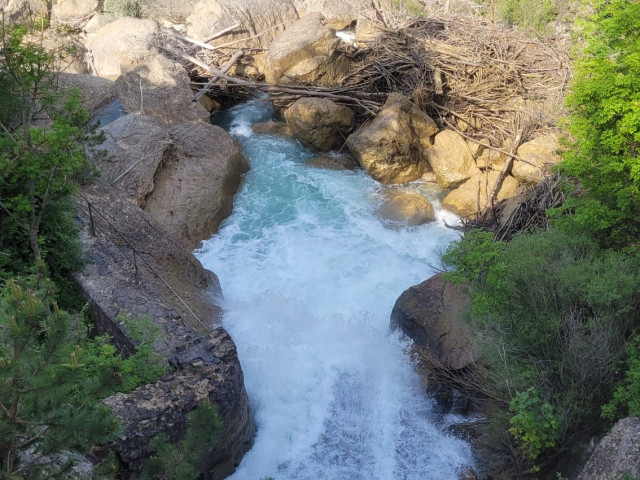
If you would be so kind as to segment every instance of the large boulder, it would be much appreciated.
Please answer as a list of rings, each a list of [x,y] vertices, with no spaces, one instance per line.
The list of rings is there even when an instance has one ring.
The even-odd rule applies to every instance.
[[[191,37],[202,41],[207,40],[210,36],[234,25],[240,25],[231,33],[223,36],[210,42],[213,46],[233,41],[243,40],[236,46],[241,47],[268,48],[273,39],[290,24],[299,18],[292,0],[200,0],[195,6],[186,21],[187,34]]]
[[[324,152],[341,147],[346,137],[353,128],[354,123],[352,110],[346,106],[340,105],[326,98],[300,98],[285,111],[284,116],[293,134],[305,147],[318,152]]]
[[[5,21],[16,22],[29,21],[33,15],[40,17],[49,18],[50,14],[50,4],[41,0],[0,0],[0,10],[2,10],[5,16]]]
[[[443,189],[449,189],[458,185],[469,178],[476,168],[472,153],[467,143],[460,134],[452,130],[443,130],[435,135],[433,145],[428,151],[429,165],[434,172],[438,183]]]
[[[348,137],[346,144],[359,163],[375,180],[385,184],[404,183],[420,178],[428,169],[427,150],[431,143],[431,138],[438,130],[435,122],[405,97],[399,94],[391,93],[383,108],[373,121]]]
[[[422,195],[414,193],[398,191],[388,193],[386,198],[376,211],[376,215],[383,220],[387,222],[392,226],[401,226],[405,225],[410,227],[420,225],[431,222],[435,220],[435,212],[433,207],[429,201]]]
[[[556,134],[547,134],[525,143],[520,146],[516,154],[534,165],[525,163],[516,159],[512,168],[512,174],[515,178],[524,183],[536,184],[543,180],[551,167],[560,162],[563,158],[557,153],[560,149],[560,137]]]
[[[640,417],[627,417],[617,422],[611,430],[600,442],[578,477],[578,480],[619,480],[623,478],[640,478]]]
[[[96,77],[88,74],[81,74],[61,73],[58,77],[58,84],[62,92],[76,89],[79,94],[83,107],[87,109],[90,113],[96,113],[115,99],[117,94],[114,82],[105,78]]]
[[[445,282],[443,274],[438,274],[417,285],[409,288],[397,299],[391,314],[391,329],[398,328],[414,341],[414,345],[421,349],[443,367],[453,370],[460,370],[473,364],[478,359],[478,350],[473,338],[472,329],[464,322],[463,317],[470,307],[470,298],[461,286]]]
[[[121,423],[120,435],[110,446],[116,453],[123,467],[120,473],[125,477],[135,477],[152,450],[148,442],[159,434],[166,434],[171,441],[178,441],[185,432],[187,415],[206,399],[215,405],[223,422],[220,443],[207,453],[199,465],[206,473],[204,477],[219,480],[230,475],[251,445],[255,429],[243,383],[243,374],[233,341],[220,325],[223,310],[211,300],[222,296],[217,276],[207,270],[151,217],[111,187],[99,183],[82,190],[83,205],[79,206],[78,219],[81,224],[83,251],[88,261],[83,272],[76,275],[76,279],[88,301],[98,334],[108,333],[123,354],[131,354],[135,344],[119,319],[123,316],[144,316],[162,332],[162,340],[153,343],[151,347],[166,360],[172,371],[154,384],[145,385],[127,394],[119,393],[104,401]],[[90,203],[93,210],[93,230],[85,201]]]
[[[321,13],[333,29],[340,30],[345,29],[358,19],[359,15],[365,10],[370,8],[371,2],[364,0],[296,0],[296,7],[301,17],[308,13],[317,12]]]
[[[147,60],[133,69],[121,75],[116,82],[116,87],[123,106],[129,112],[140,112],[153,117],[164,126],[169,126],[189,121],[202,120],[208,120],[209,114],[201,104],[192,100],[194,96],[189,84],[189,76],[181,65],[159,54]]]
[[[314,83],[325,85],[333,85],[338,84],[341,78],[347,73],[349,60],[338,52],[337,47],[340,42],[334,29],[329,25],[321,14],[316,12],[306,15],[277,36],[269,47],[266,61],[265,72],[266,80],[271,83],[298,84]]]
[[[464,218],[469,218],[473,217],[482,211],[485,207],[499,173],[494,171],[488,171],[490,172],[480,173],[474,175],[456,189],[450,192],[442,201],[442,207]],[[512,177],[508,175],[504,179],[502,186],[497,195],[496,201],[500,201],[518,195],[520,192],[518,182]]]
[[[197,0],[154,0],[152,5],[153,13],[155,16],[169,20],[174,23],[184,23],[189,16],[189,15],[193,13]]]
[[[52,8],[52,16],[58,23],[80,23],[84,21],[94,13],[99,11],[102,2],[98,0],[58,0]]]
[[[166,130],[152,117],[140,114],[131,114],[122,117],[107,125],[103,130],[106,140],[100,147],[107,154],[103,157],[96,157],[95,161],[96,167],[101,171],[101,178],[119,190],[125,197],[141,207],[145,207],[147,197],[155,189],[155,177],[172,142]]]
[[[216,233],[221,222],[231,213],[234,195],[240,183],[242,175],[249,170],[249,165],[233,138],[219,127],[203,122],[188,122],[172,127],[168,131],[173,146],[164,157],[162,167],[154,178],[154,189],[146,198],[145,210],[155,218],[187,248],[193,249],[203,240]]]
[[[159,29],[158,23],[150,19],[139,19],[127,17],[123,17],[98,29],[93,36],[88,39],[87,47],[91,52],[96,75],[114,80],[118,78],[121,74],[134,68],[156,53],[156,49],[153,45],[153,40]]]

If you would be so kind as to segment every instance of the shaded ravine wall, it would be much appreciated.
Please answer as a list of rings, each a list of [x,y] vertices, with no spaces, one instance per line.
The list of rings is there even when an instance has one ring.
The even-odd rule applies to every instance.
[[[128,394],[118,393],[104,401],[122,422],[121,434],[113,446],[125,467],[131,471],[139,470],[150,452],[148,442],[155,434],[164,433],[173,441],[183,436],[186,426],[186,415],[207,398],[215,404],[224,423],[220,444],[203,459],[203,466],[209,479],[218,480],[230,475],[252,443],[255,429],[244,384],[242,371],[234,342],[220,324],[221,310],[213,301],[222,294],[217,277],[203,268],[196,258],[180,246],[154,219],[109,186],[97,184],[83,190],[77,198],[78,218],[87,265],[76,278],[89,303],[98,334],[109,333],[119,349],[125,355],[134,351],[135,342],[127,334],[125,324],[118,320],[122,316],[144,316],[160,327],[162,334],[152,347],[168,361],[172,372],[154,384],[143,386]]]

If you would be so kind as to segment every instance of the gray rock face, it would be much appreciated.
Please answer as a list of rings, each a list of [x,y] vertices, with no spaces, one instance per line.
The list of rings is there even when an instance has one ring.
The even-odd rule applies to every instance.
[[[371,3],[366,0],[296,0],[296,7],[301,16],[314,12],[322,13],[331,27],[337,30],[345,29],[353,22],[357,20],[360,14],[370,8]]]
[[[459,286],[444,282],[443,274],[437,274],[424,282],[408,289],[397,300],[391,315],[391,329],[399,328],[414,341],[415,345],[421,348],[435,360],[446,368],[457,370],[467,367],[477,360],[477,348],[473,340],[471,329],[462,321],[462,316],[469,307],[470,298]]]
[[[631,479],[640,477],[640,417],[628,417],[617,422],[608,434],[603,438],[579,475],[577,480],[619,480],[627,473]]]
[[[121,74],[134,68],[156,53],[155,48],[152,44],[154,35],[158,32],[159,26],[156,21],[149,19],[138,19],[127,17],[123,17],[98,29],[87,42],[87,49],[92,52],[96,74],[115,81]]]
[[[101,1],[97,0],[58,0],[52,9],[52,15],[55,20],[61,23],[80,22],[88,18],[93,13],[99,10]]]
[[[145,210],[155,218],[187,248],[193,249],[204,239],[217,232],[219,225],[232,211],[233,197],[239,186],[242,175],[249,170],[249,165],[235,141],[222,128],[203,122],[189,122],[172,127],[168,132],[173,145],[163,160],[162,169],[155,175],[153,192],[147,196]]]
[[[434,121],[424,113],[407,98],[399,94],[391,93],[383,108],[373,121],[348,137],[346,142],[347,146],[363,168],[376,180],[384,184],[405,183],[419,178],[428,170],[427,149],[431,143],[431,138],[438,130]]]
[[[348,59],[342,57],[336,49],[340,41],[335,34],[335,30],[327,23],[322,14],[315,12],[305,16],[293,24],[275,38],[269,47],[265,69],[266,80],[271,83],[298,84],[313,83],[324,85],[336,85],[348,71]]]
[[[353,128],[353,111],[349,108],[325,98],[301,98],[294,103],[285,111],[284,116],[293,134],[300,142],[305,147],[318,152],[327,152],[332,149],[339,148],[344,143],[344,139]]]
[[[128,198],[144,209],[147,196],[154,190],[154,179],[166,153],[172,142],[166,130],[152,117],[139,114],[131,114],[122,117],[109,124],[103,129],[106,139],[100,148],[106,151],[107,157],[98,161],[96,165],[101,172],[102,178],[113,185]]]
[[[161,55],[155,55],[143,63],[123,74],[117,79],[116,84],[118,95],[125,109],[129,112],[140,112],[153,117],[159,121],[161,125],[168,126],[189,121],[200,120],[207,121],[210,115],[200,103],[192,101],[194,96],[189,84],[188,74],[182,66]]]
[[[200,0],[196,5],[186,21],[187,33],[190,37],[203,41],[212,35],[226,28],[239,24],[238,28],[231,34],[226,35],[210,42],[213,46],[233,41],[246,40],[236,45],[240,47],[247,47],[268,48],[273,39],[290,24],[300,18],[292,0]]]
[[[159,433],[164,433],[172,440],[178,440],[185,431],[186,415],[207,398],[216,405],[224,424],[221,443],[202,460],[212,479],[222,479],[231,473],[251,444],[255,429],[243,383],[243,376],[233,341],[220,326],[221,309],[211,301],[222,296],[216,275],[208,271],[151,217],[112,188],[104,185],[95,185],[82,191],[80,217],[84,252],[88,260],[84,271],[75,276],[89,302],[99,334],[109,333],[122,353],[131,354],[135,348],[118,316],[146,316],[161,329],[162,338],[152,346],[175,370],[154,384],[143,386],[128,394],[117,394],[104,401],[122,423],[121,436],[112,446],[128,470],[134,472],[139,470],[149,452],[149,440]],[[92,204],[96,235],[90,233],[86,200]]]
[[[83,106],[91,113],[95,113],[116,98],[116,89],[113,81],[103,78],[97,77],[87,74],[83,74],[61,73],[58,77],[59,86],[62,91],[73,88],[76,88],[79,92]]]

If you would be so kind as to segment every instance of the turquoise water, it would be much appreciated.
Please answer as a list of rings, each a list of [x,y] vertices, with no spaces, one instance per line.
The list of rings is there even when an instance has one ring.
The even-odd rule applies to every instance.
[[[224,223],[218,235],[202,244],[196,254],[203,264],[219,276],[223,289],[226,314],[223,322],[236,343],[258,428],[255,444],[231,479],[258,480],[270,475],[279,480],[436,480],[456,479],[459,468],[473,464],[468,444],[443,434],[434,425],[431,400],[426,399],[406,353],[407,342],[388,331],[390,312],[397,297],[408,287],[429,278],[443,248],[458,235],[442,225],[455,222],[453,215],[438,212],[438,222],[414,229],[389,230],[372,214],[382,199],[383,187],[361,172],[319,170],[304,166],[311,154],[293,141],[253,135],[250,124],[271,118],[269,106],[257,101],[238,106],[213,120],[237,138],[252,165],[235,200],[234,213]],[[437,205],[437,191],[420,182],[402,188],[423,193]]]

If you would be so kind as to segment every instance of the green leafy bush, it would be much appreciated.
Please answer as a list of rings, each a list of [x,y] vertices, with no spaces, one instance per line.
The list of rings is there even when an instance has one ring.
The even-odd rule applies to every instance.
[[[517,394],[535,388],[541,397],[552,406],[558,445],[562,444],[567,433],[573,432],[590,420],[599,418],[599,407],[611,390],[614,368],[620,357],[627,333],[640,324],[638,317],[640,310],[640,259],[632,254],[600,249],[597,242],[589,238],[551,230],[515,237],[512,241],[491,246],[488,234],[474,232],[450,247],[444,259],[460,267],[446,276],[454,281],[467,283],[473,287],[473,315],[486,366],[484,385],[490,395],[510,404]],[[524,455],[530,458],[535,450],[521,441]],[[524,430],[516,430],[522,436],[528,433]]]
[[[562,172],[578,179],[587,192],[578,189],[564,206],[556,212],[559,225],[572,232],[586,233],[598,239],[601,244],[619,246],[637,242],[640,234],[640,89],[637,82],[640,77],[640,3],[634,0],[599,0],[594,2],[595,15],[583,26],[584,48],[577,57],[574,68],[575,76],[567,104],[571,111],[568,128],[575,141],[565,154],[564,161],[558,167]]]
[[[557,415],[554,411],[554,407],[549,403],[542,400],[536,388],[531,387],[525,391],[516,394],[510,403],[509,408],[514,415],[509,421],[512,426],[509,430],[519,443],[525,455],[535,461],[544,449],[555,447],[559,436],[559,425]]]
[[[613,421],[626,416],[640,416],[640,335],[636,335],[632,341],[627,345],[624,377],[617,386],[611,400],[603,406],[602,411],[603,417]]]

